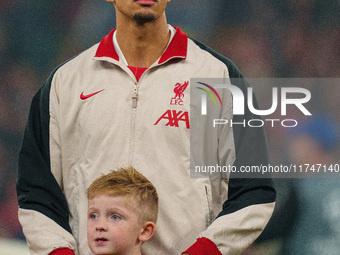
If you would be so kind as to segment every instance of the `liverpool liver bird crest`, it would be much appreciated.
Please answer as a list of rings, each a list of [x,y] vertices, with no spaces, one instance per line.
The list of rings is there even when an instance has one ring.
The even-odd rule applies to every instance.
[[[173,105],[183,105],[183,101],[182,99],[184,96],[184,92],[188,85],[189,85],[189,81],[187,81],[182,84],[180,83],[176,83],[173,92],[174,90],[175,95],[171,100],[170,104]]]

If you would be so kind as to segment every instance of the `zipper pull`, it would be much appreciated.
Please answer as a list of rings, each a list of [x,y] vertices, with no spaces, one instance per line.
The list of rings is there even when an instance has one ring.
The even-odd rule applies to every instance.
[[[138,96],[137,89],[137,85],[134,89],[134,91],[131,98],[132,98],[132,107],[135,108],[137,107]]]

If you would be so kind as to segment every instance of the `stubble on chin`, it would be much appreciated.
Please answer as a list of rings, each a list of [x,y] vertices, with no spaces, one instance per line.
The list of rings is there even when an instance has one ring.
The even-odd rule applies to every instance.
[[[140,25],[145,25],[143,24],[154,22],[156,18],[154,14],[150,13],[136,13],[133,15],[133,19]]]

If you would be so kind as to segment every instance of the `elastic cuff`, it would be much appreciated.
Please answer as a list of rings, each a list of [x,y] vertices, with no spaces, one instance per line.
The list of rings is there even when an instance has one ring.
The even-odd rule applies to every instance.
[[[213,255],[222,255],[222,254],[218,249],[216,245],[209,239],[202,237],[203,238],[198,238],[195,243],[184,252],[181,254],[186,253],[193,255],[208,255],[206,254]]]
[[[59,248],[57,249],[56,249],[50,253],[48,254],[51,255],[75,255],[73,251],[71,249],[67,248]]]

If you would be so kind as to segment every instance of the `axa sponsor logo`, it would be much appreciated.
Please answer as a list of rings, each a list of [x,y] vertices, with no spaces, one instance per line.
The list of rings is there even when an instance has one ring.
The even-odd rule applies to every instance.
[[[180,83],[176,83],[175,86],[174,90],[175,96],[171,98],[170,103],[170,105],[178,105],[183,106],[183,99],[185,95],[184,96],[184,91],[185,91],[189,84],[189,81],[187,81],[182,84]]]
[[[166,126],[175,127],[185,126],[188,129],[190,129],[189,114],[187,111],[181,111],[171,110],[167,110],[154,124],[154,125],[163,124]]]

